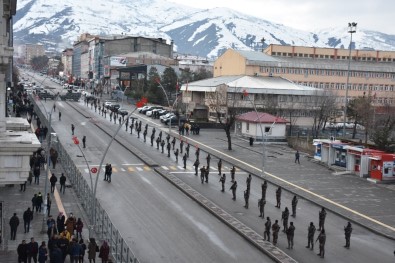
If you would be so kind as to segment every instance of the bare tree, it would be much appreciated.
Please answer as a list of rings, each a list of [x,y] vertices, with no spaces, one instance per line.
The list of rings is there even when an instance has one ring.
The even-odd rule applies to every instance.
[[[336,109],[336,103],[334,94],[328,90],[317,90],[311,98],[310,108],[312,113],[313,120],[312,133],[314,138],[318,138],[320,130]]]
[[[387,151],[391,151],[391,144],[395,144],[395,108],[388,105],[385,106],[377,109],[376,108],[376,112],[374,116],[375,121],[374,122],[374,128],[371,129],[371,138],[372,140],[380,150]]]

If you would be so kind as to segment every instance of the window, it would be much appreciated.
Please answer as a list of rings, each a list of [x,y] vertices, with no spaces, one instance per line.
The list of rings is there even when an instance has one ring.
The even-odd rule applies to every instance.
[[[265,133],[269,133],[271,129],[269,128],[271,127],[265,127]]]
[[[246,125],[246,132],[249,132],[249,122],[247,122]]]

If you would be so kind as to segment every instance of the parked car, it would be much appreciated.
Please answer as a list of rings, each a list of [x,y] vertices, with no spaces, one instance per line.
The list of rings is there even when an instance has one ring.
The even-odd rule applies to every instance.
[[[146,114],[146,112],[151,110],[154,109],[154,106],[148,106],[147,108],[143,109],[142,109],[140,113],[145,114]]]
[[[170,112],[170,113],[165,114],[165,115],[160,116],[160,121],[163,122],[167,119],[171,117],[171,116],[175,116],[175,114]]]
[[[146,106],[148,105],[141,107],[137,109],[139,113],[143,112],[141,111],[148,108],[152,106]]]
[[[167,110],[161,109],[163,110],[159,110],[158,112],[159,116],[162,116],[170,112]]]
[[[178,117],[174,115],[175,116],[173,116],[169,118],[164,121],[165,125],[168,125],[170,121],[170,125],[178,125],[178,123],[182,123],[186,122],[186,118],[181,116],[182,117]]]

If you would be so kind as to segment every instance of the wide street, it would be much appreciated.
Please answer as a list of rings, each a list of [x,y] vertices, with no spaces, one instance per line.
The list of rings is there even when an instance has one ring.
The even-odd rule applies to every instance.
[[[181,192],[119,143],[114,142],[104,162],[112,164],[114,168],[112,184],[100,180],[98,187],[98,198],[116,226],[134,249],[138,257],[143,262],[270,262],[271,260],[239,235]],[[223,169],[227,174],[226,193],[221,193],[218,173],[216,170],[217,158],[212,155],[209,184],[201,184],[200,179],[194,175],[192,164],[194,160],[194,146],[191,150],[186,170],[182,169],[181,157],[177,164],[173,153],[170,158],[150,145],[149,138],[152,126],[167,132],[167,127],[161,126],[158,122],[136,113],[135,117],[150,125],[146,144],[134,134],[130,135],[123,127],[119,135],[161,166],[220,207],[247,226],[262,235],[264,221],[259,216],[257,202],[261,195],[260,188],[263,179],[254,176],[251,185],[250,208],[244,209],[243,194],[247,173],[239,169],[236,174],[239,185],[237,193],[237,201],[231,201],[229,170],[232,164],[224,162]],[[75,133],[81,139],[83,135],[87,136],[87,148],[83,150],[91,166],[98,165],[110,138],[99,126],[115,131],[118,125],[110,122],[108,115],[106,119],[81,102],[70,102],[56,101],[56,110],[53,121],[53,126],[61,142],[72,156],[84,175],[89,179],[86,166],[77,147],[72,143],[70,125],[74,124],[76,128]],[[354,223],[350,250],[343,248],[345,242],[343,228],[348,221],[329,211],[325,225],[327,236],[325,262],[393,262],[395,242]],[[318,228],[318,213],[320,207],[309,201],[300,198],[296,218],[289,218],[296,225],[294,250],[287,250],[286,234],[280,233],[278,247],[298,262],[319,262],[320,258],[316,255],[318,243],[314,252],[305,248],[307,241],[307,226],[311,220]],[[281,211],[275,207],[275,187],[269,183],[265,216],[270,216],[273,221],[281,218],[281,212],[285,206],[291,208],[290,203],[293,195],[283,190]],[[271,173],[275,173],[272,153],[277,153],[279,157],[286,154],[287,146],[277,148],[269,147],[268,169]],[[292,170],[297,168],[290,159],[283,164],[283,172],[275,175],[285,178],[292,175]],[[217,133],[202,130],[199,136],[189,136],[193,140],[210,141]],[[311,163],[311,173],[305,176],[323,176],[323,167]],[[248,158],[234,154],[235,162],[249,162]],[[350,191],[362,191],[368,185],[361,182],[357,189],[354,188]],[[201,152],[200,157],[201,165],[205,165],[206,152]],[[327,197],[336,202],[336,192],[332,191]],[[54,102],[49,100],[43,103],[47,109],[51,108]],[[44,80],[45,85],[59,88],[57,84]],[[311,187],[311,192],[326,185],[317,184]],[[223,147],[210,143],[210,147],[216,148],[223,152]],[[361,200],[343,200],[352,206],[353,202],[361,202]],[[62,113],[62,121],[56,119],[59,109]],[[252,165],[259,167],[261,160],[257,159]],[[310,183],[306,179],[304,187]]]

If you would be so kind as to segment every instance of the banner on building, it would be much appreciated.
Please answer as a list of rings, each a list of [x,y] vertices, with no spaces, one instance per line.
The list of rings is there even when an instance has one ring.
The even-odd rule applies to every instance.
[[[113,67],[125,67],[127,63],[127,61],[126,57],[123,57],[113,56],[111,57],[110,58],[110,66]]]

